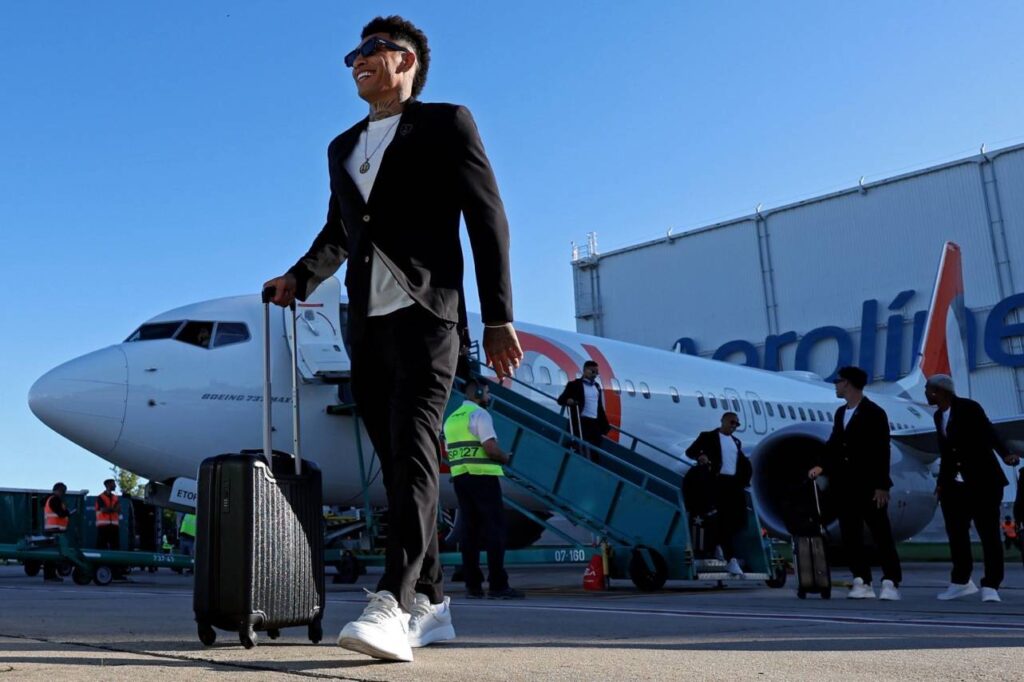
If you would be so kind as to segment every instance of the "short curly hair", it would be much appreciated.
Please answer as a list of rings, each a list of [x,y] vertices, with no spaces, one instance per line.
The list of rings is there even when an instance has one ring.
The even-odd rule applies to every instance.
[[[429,69],[430,51],[426,34],[409,21],[398,15],[393,15],[386,17],[376,17],[363,27],[361,35],[363,39],[372,34],[381,33],[388,35],[395,41],[404,41],[411,44],[416,55],[418,64],[417,69],[413,82],[412,96],[417,97],[424,87]]]

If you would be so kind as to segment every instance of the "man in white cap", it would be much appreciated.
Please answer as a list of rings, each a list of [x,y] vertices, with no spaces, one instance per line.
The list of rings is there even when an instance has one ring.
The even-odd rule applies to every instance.
[[[1000,602],[998,590],[1004,575],[1003,550],[1000,538],[1000,507],[1007,478],[993,455],[994,450],[1007,465],[1015,466],[1020,457],[1010,452],[995,430],[981,406],[976,401],[956,396],[953,379],[949,375],[937,374],[927,380],[925,394],[929,404],[938,407],[934,415],[940,451],[940,469],[935,492],[939,498],[948,538],[953,565],[950,586],[937,597],[941,600],[951,600],[978,592],[978,588],[971,579],[973,564],[969,531],[972,520],[982,544],[985,570],[981,583],[981,597],[983,602]]]

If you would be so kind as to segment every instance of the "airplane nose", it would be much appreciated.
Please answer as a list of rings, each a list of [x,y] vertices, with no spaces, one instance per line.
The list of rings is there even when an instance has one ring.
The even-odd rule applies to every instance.
[[[128,372],[126,355],[119,347],[109,347],[80,357],[63,364],[46,373],[35,382],[29,391],[28,400],[31,411],[47,426],[77,444],[101,456],[112,452],[120,436],[125,416]]]

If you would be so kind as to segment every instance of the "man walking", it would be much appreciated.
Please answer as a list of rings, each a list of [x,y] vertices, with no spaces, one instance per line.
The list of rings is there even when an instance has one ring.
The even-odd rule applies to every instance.
[[[589,360],[584,362],[582,377],[568,382],[557,400],[558,404],[568,408],[571,428],[574,435],[592,445],[600,447],[602,438],[611,428],[605,412],[601,387],[596,383],[599,372],[597,361]],[[590,451],[590,459],[597,461],[597,455]]]
[[[945,523],[953,566],[949,586],[936,597],[941,600],[950,600],[976,593],[978,589],[972,579],[973,559],[969,532],[972,521],[982,544],[985,572],[981,582],[981,598],[983,602],[1001,602],[998,590],[1004,576],[1004,558],[1000,535],[1000,509],[1004,487],[1009,483],[993,452],[997,452],[1006,464],[1014,466],[1020,459],[1010,451],[999,437],[981,406],[976,401],[956,396],[953,379],[949,375],[937,374],[926,380],[925,395],[929,403],[937,407],[934,417],[940,450],[940,467],[936,490]]]
[[[510,587],[504,566],[505,540],[504,511],[500,478],[504,475],[502,465],[508,463],[509,455],[503,451],[498,443],[491,416],[486,409],[490,401],[489,389],[486,383],[471,378],[465,385],[466,401],[445,420],[444,432],[453,485],[456,493],[463,533],[460,545],[467,594],[468,598],[481,598],[485,595],[482,588],[483,578],[479,565],[481,537],[487,553],[489,597],[493,599],[518,599],[524,597],[523,593]]]
[[[395,16],[374,19],[363,28],[359,45],[345,57],[359,96],[369,104],[370,115],[336,138],[329,146],[330,196],[326,223],[306,254],[287,273],[266,283],[277,291],[272,302],[283,306],[307,296],[346,261],[353,391],[359,412],[381,462],[390,520],[384,572],[361,617],[341,630],[339,645],[377,658],[411,661],[409,613],[425,598],[433,612],[445,608],[436,530],[440,427],[457,363],[463,265],[459,232],[460,216],[465,219],[475,267],[484,325],[483,347],[488,361],[500,377],[511,373],[523,355],[513,327],[508,227],[494,175],[469,110],[457,105],[420,103],[417,98],[426,81],[431,56],[426,35],[406,19]]]
[[[811,479],[826,474],[835,497],[844,549],[854,576],[854,583],[848,594],[850,599],[874,599],[876,595],[872,586],[871,569],[864,546],[863,529],[867,524],[878,550],[883,574],[882,589],[879,598],[883,600],[900,600],[898,587],[902,577],[901,565],[896,549],[887,510],[892,484],[890,476],[890,433],[887,416],[884,410],[865,396],[863,390],[867,382],[867,374],[858,367],[848,366],[838,370],[835,384],[837,397],[846,402],[836,410],[831,435],[825,446],[822,462],[808,471]]]

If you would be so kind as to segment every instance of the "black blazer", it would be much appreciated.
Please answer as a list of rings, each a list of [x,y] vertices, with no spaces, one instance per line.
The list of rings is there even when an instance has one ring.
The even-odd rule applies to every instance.
[[[940,453],[939,486],[952,486],[958,471],[966,485],[982,488],[1000,488],[1007,485],[1008,481],[1000,465],[992,453],[996,451],[1004,458],[1010,456],[1010,452],[996,432],[983,409],[976,401],[956,396],[953,400],[947,432],[944,436],[941,427],[941,414],[937,409],[934,415]]]
[[[358,339],[368,312],[373,246],[379,250],[384,263],[411,298],[443,321],[465,323],[459,309],[462,296],[463,262],[459,231],[460,215],[464,217],[474,258],[483,321],[489,325],[513,322],[507,221],[495,179],[470,111],[464,107],[450,104],[428,104],[412,101],[406,105],[393,139],[380,158],[381,165],[369,198],[366,203],[344,166],[367,122],[366,118],[334,139],[329,146],[330,196],[326,223],[305,255],[288,271],[296,277],[298,298],[304,300],[347,259],[346,284],[349,296],[349,336]]]
[[[703,453],[709,460],[712,474],[719,475],[722,467],[722,452],[718,428],[709,431],[701,432],[695,441],[686,451],[687,456],[695,460]],[[735,435],[731,436],[737,447],[738,455],[736,470],[736,476],[745,488],[749,484],[752,477],[752,466],[742,449],[742,443]]]
[[[558,404],[566,407],[568,399],[573,399],[576,404],[575,408],[570,407],[570,409],[579,409],[582,413],[585,397],[582,377],[567,383],[562,393],[557,399]],[[603,403],[603,390],[599,384],[597,384],[598,405],[597,408],[597,421],[602,434],[606,434],[610,429],[610,424],[607,418]]]
[[[876,490],[889,490],[893,485],[890,476],[890,430],[887,415],[883,409],[866,397],[863,397],[847,427],[843,427],[847,405],[838,407],[834,416],[832,433],[825,446],[823,459],[820,463],[831,484],[842,490],[868,494]]]

